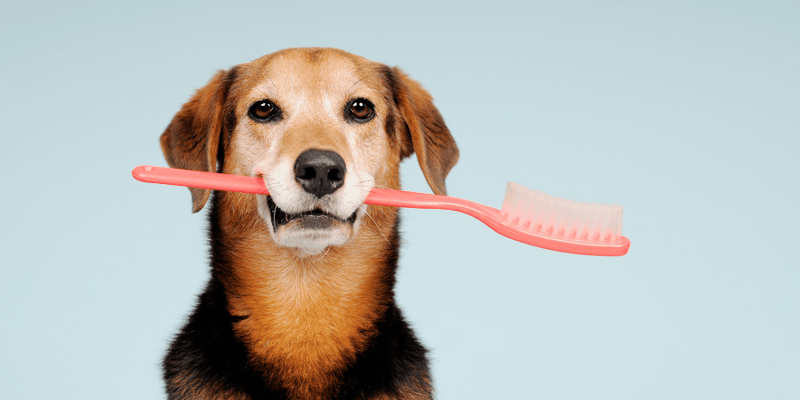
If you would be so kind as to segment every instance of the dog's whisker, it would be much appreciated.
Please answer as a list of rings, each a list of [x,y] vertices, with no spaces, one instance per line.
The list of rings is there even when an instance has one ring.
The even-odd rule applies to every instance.
[[[330,252],[331,246],[329,246],[320,258],[320,260],[323,260],[327,255]]]
[[[371,215],[369,214],[368,209],[366,204],[364,204],[360,207],[365,207],[365,211],[364,214],[365,215],[372,221],[376,228],[379,233],[390,246],[391,246],[391,242],[389,240],[383,233],[380,228],[380,227]]]

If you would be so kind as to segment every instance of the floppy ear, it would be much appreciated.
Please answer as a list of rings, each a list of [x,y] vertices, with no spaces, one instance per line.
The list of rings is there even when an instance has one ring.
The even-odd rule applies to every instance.
[[[174,117],[170,124],[161,136],[160,141],[163,153],[169,165],[175,168],[215,172],[217,167],[217,160],[222,158],[220,143],[222,139],[222,132],[225,127],[224,123],[226,98],[231,85],[235,77],[235,68],[227,72],[221,71],[217,72],[207,85],[199,89]],[[207,189],[189,188],[192,195],[192,207],[194,213],[202,209],[209,197],[211,191]]]
[[[445,179],[451,169],[459,159],[459,152],[455,142],[438,110],[434,105],[431,95],[417,82],[411,79],[398,68],[394,67],[389,70],[394,100],[407,127],[405,135],[410,136],[411,147],[406,139],[401,140],[405,143],[401,157],[407,157],[415,152],[422,171],[429,185],[436,195],[446,195]]]

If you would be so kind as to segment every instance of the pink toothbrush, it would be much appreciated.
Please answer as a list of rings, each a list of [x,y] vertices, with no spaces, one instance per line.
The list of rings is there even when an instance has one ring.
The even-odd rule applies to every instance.
[[[441,209],[461,212],[479,220],[499,234],[523,243],[546,249],[568,253],[601,256],[622,256],[628,252],[630,241],[621,235],[623,206],[591,204],[556,198],[524,187],[509,181],[501,210],[466,200],[447,196],[377,188],[372,189],[364,202],[373,205],[426,209]],[[261,178],[142,165],[132,169],[134,179],[144,182],[258,194],[270,194]]]

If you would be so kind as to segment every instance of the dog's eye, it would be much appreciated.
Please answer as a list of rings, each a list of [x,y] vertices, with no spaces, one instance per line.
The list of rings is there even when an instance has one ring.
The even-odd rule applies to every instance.
[[[248,113],[251,118],[258,122],[268,122],[276,120],[280,117],[280,110],[275,104],[268,100],[262,100],[253,104],[250,108]]]
[[[375,113],[373,104],[368,100],[362,98],[358,98],[350,102],[348,107],[346,111],[346,115],[348,118],[350,120],[361,123],[369,121],[373,117]]]

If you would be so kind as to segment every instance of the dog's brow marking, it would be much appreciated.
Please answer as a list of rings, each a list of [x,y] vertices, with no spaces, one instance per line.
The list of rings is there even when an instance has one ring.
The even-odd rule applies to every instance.
[[[250,90],[247,97],[254,101],[257,101],[266,98],[271,98],[275,97],[280,98],[280,91],[278,87],[274,83],[271,79],[268,78]],[[276,104],[280,107],[282,104]]]
[[[353,90],[353,87],[362,81],[368,78],[370,78],[374,76],[378,76],[380,75],[376,73],[372,73],[363,76],[352,82],[349,87],[348,90]],[[357,75],[359,71],[355,71],[353,74],[353,77],[352,76],[350,80]]]
[[[356,69],[348,79],[351,83],[347,89],[352,91],[353,87],[367,77],[363,77],[356,79],[359,72]]]

